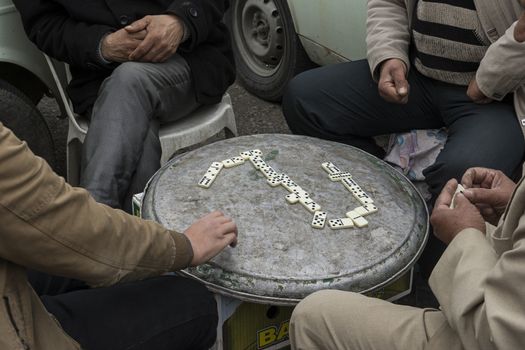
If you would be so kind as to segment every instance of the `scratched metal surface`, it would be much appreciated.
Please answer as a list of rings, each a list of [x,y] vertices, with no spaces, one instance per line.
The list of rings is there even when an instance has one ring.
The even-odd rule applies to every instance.
[[[143,217],[155,220],[169,228],[182,232],[201,216],[213,210],[221,210],[237,222],[239,233],[239,245],[234,249],[229,247],[209,263],[196,268],[189,268],[184,272],[202,281],[217,292],[255,302],[291,305],[314,291],[329,288],[363,292],[371,291],[387,284],[408,270],[420,253],[426,240],[428,228],[428,213],[424,202],[408,180],[385,163],[355,148],[341,144],[300,136],[274,134],[247,136],[217,142],[173,159],[155,175],[146,190],[142,211]],[[222,170],[210,189],[202,189],[196,185],[211,163],[233,157],[245,150],[261,149],[267,163],[279,172],[287,174],[328,212],[327,224],[323,230],[310,227],[313,215],[299,204],[289,205],[284,198],[289,193],[282,187],[270,187],[263,176],[248,162],[237,167]],[[328,219],[345,217],[345,213],[361,204],[338,182],[331,182],[320,163],[330,161],[344,171],[351,172],[355,181],[372,197],[380,211],[365,218],[370,222],[368,228],[332,230],[328,227]]]

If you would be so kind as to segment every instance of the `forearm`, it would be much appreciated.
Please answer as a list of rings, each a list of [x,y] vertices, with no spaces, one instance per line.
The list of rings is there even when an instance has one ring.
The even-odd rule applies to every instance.
[[[501,100],[509,93],[513,91],[525,82],[525,70],[523,64],[523,58],[525,54],[525,42],[516,41],[515,30],[518,21],[509,28],[503,36],[490,46],[481,63],[476,75],[476,79],[480,90],[488,97],[497,100]]]
[[[368,0],[367,25],[367,56],[373,77],[376,81],[379,76],[379,68],[382,62],[388,59],[397,58],[403,61],[409,70],[410,64],[408,53],[409,51],[410,37],[408,13],[403,0]]]
[[[217,26],[223,25],[222,20],[230,2],[223,0],[205,0],[203,1],[174,1],[167,10],[167,13],[175,15],[182,20],[186,31],[185,36],[187,39],[181,47],[181,51],[191,51],[200,44],[209,40],[209,35],[213,28]]]
[[[0,233],[0,256],[17,264],[53,274],[77,278],[96,286],[113,284],[119,281],[141,278],[186,267],[190,263],[192,256],[191,244],[183,235],[169,231],[157,224],[144,221],[95,202],[85,190],[72,188],[56,175],[42,159],[36,157],[7,129],[0,124],[0,194],[0,216],[3,227]]]

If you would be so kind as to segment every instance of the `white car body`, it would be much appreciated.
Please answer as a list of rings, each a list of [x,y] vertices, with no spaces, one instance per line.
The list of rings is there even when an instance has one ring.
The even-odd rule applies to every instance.
[[[296,31],[307,54],[311,60],[319,65],[323,65],[345,61],[365,58],[366,52],[365,36],[366,32],[366,0],[292,0],[288,0],[288,3]]]

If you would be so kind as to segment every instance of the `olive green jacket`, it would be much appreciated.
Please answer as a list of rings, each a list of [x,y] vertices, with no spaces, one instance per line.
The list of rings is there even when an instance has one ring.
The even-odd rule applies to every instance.
[[[523,10],[518,0],[474,0],[483,29],[492,43],[485,55],[476,74],[476,79],[480,89],[486,96],[496,100],[501,100],[508,94],[514,92],[514,105],[519,122],[525,135],[525,66],[522,61],[525,54],[525,43],[519,43],[514,38],[513,32],[516,21]],[[409,48],[411,37],[410,29],[413,10],[417,0],[368,0],[367,29],[367,56],[372,73],[376,80],[379,75],[379,67],[383,61],[392,58],[397,58],[403,61],[410,70]]]
[[[58,324],[46,310],[28,283],[25,268],[30,268],[51,274],[80,279],[94,286],[108,286],[119,282],[139,279],[187,267],[193,256],[192,246],[183,234],[167,230],[156,223],[144,221],[95,202],[85,190],[71,187],[55,174],[43,160],[34,156],[28,148],[0,123],[0,297],[0,349],[12,350],[25,349],[52,350],[79,349],[79,345],[62,331]]]

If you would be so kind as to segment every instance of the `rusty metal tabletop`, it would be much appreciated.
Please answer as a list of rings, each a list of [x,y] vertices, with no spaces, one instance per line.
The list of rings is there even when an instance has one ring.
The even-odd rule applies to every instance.
[[[220,210],[235,220],[238,226],[239,243],[236,248],[227,248],[210,262],[198,267],[186,269],[183,273],[204,282],[212,291],[248,301],[281,305],[293,305],[309,294],[318,290],[330,288],[364,293],[378,289],[392,282],[411,268],[423,249],[428,235],[428,212],[424,201],[411,183],[404,176],[384,162],[354,147],[304,136],[267,134],[240,137],[217,142],[176,157],[159,170],[147,186],[142,205],[142,217],[156,221],[168,228],[182,232],[200,217],[214,210]],[[283,187],[272,187],[267,184],[266,178],[247,161],[242,165],[222,170],[210,189],[199,188],[197,184],[212,162],[224,160],[236,156],[241,152],[260,148],[266,163],[278,172],[286,174],[307,192],[328,214],[327,224],[323,230],[311,228],[313,215],[299,204],[291,205],[284,199],[289,192]],[[334,230],[328,227],[328,219],[345,218],[345,213],[361,205],[340,182],[332,182],[320,164],[330,161],[344,171],[351,172],[355,181],[373,200],[379,211],[366,217],[369,227]]]

